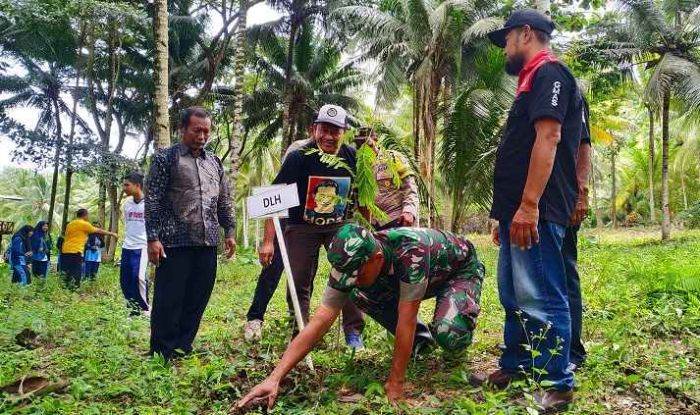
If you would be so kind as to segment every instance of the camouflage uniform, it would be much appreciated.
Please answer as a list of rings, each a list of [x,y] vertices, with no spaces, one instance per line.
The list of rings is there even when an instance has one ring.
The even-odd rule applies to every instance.
[[[436,297],[437,303],[430,329],[437,342],[442,348],[452,351],[463,349],[470,345],[480,309],[479,305],[484,269],[471,242],[452,233],[422,228],[398,228],[372,233],[354,224],[346,224],[341,228],[329,247],[328,258],[332,266],[331,277],[322,302],[329,307],[340,308],[349,298],[363,311],[394,334],[396,326],[399,301],[413,301]],[[385,261],[384,267],[374,284],[368,287],[358,287],[356,281],[359,268],[378,247],[383,250]]]
[[[378,207],[387,214],[388,218],[384,220],[373,219],[373,224],[377,229],[395,226],[387,226],[399,219],[403,213],[411,213],[415,219],[417,217],[419,201],[418,190],[413,173],[409,167],[408,161],[399,152],[388,150],[379,150],[374,167],[375,177],[379,187],[375,202]]]

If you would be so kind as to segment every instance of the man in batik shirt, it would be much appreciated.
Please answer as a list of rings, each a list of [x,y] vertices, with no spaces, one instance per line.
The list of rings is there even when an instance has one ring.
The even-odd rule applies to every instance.
[[[391,372],[384,386],[388,399],[393,402],[402,400],[405,373],[410,359],[419,308],[422,300],[433,297],[437,299],[436,309],[430,328],[439,346],[452,353],[463,350],[471,344],[480,308],[479,303],[484,271],[472,243],[457,235],[432,229],[412,228],[398,228],[372,233],[355,224],[345,224],[330,243],[327,257],[332,267],[331,276],[320,307],[310,322],[290,344],[280,362],[270,376],[241,400],[237,406],[242,407],[252,401],[265,399],[270,407],[274,404],[282,379],[313,347],[329,329],[348,300],[352,300],[358,307],[396,336]]]

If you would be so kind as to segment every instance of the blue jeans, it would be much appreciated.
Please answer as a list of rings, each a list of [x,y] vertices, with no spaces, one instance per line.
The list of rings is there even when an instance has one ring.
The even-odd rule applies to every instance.
[[[27,286],[31,281],[30,276],[29,269],[26,265],[20,264],[13,264],[12,270],[13,268],[12,283],[18,283],[22,286]]]
[[[581,339],[582,329],[582,298],[580,284],[580,280],[577,267],[577,234],[580,226],[568,226],[563,244],[563,254],[567,279],[567,286],[571,319],[571,338],[570,361],[578,366],[583,364],[587,356],[587,354]]]
[[[547,374],[534,376],[535,380],[550,382],[549,388],[563,391],[572,389],[574,384],[573,374],[568,369],[571,335],[571,321],[567,288],[566,274],[562,250],[566,227],[542,220],[538,226],[540,242],[526,251],[510,244],[510,222],[501,222],[499,226],[501,244],[498,265],[498,284],[500,300],[505,310],[504,343],[505,347],[499,362],[501,369],[506,373],[515,375],[524,370],[530,372],[534,363],[534,368],[547,370]],[[541,353],[533,361],[532,354],[524,346],[529,344]],[[546,330],[546,338],[540,342],[532,338],[542,330]],[[548,351],[557,348],[557,343],[560,348],[554,355]]]

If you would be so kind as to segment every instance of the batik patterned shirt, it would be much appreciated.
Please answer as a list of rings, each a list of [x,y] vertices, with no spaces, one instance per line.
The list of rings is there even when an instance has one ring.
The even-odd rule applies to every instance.
[[[203,151],[195,158],[188,147],[181,144],[177,144],[154,155],[146,182],[145,197],[145,221],[148,241],[160,240],[163,245],[169,247],[202,246],[217,246],[219,242],[219,225],[223,228],[227,238],[235,236],[235,221],[228,181],[221,160],[211,152]]]

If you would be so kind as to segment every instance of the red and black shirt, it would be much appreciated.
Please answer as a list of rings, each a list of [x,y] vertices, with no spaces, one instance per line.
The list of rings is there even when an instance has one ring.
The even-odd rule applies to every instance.
[[[493,202],[490,215],[494,219],[501,221],[511,221],[520,204],[528,174],[531,154],[536,138],[535,121],[549,117],[561,123],[561,140],[558,146],[551,175],[539,203],[540,219],[564,225],[568,224],[572,212],[575,206],[578,189],[576,177],[576,161],[579,144],[582,138],[584,113],[583,99],[575,79],[569,69],[563,64],[557,61],[543,63],[529,78],[527,88],[519,88],[519,93],[510,110],[505,130],[498,147],[494,172],[494,189]]]

